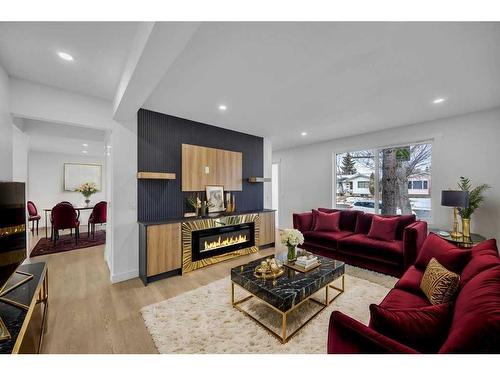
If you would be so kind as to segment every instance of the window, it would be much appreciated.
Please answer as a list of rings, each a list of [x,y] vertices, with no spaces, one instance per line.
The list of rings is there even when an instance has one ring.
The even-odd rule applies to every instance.
[[[380,213],[385,215],[414,213],[419,219],[431,221],[431,193],[430,188],[432,144],[427,142],[370,150],[361,150],[335,154],[336,185],[335,198],[335,204],[336,208],[357,209],[367,212]],[[353,190],[352,179],[358,179]]]
[[[423,182],[421,181],[413,181],[413,189],[417,190],[418,189],[422,190]]]
[[[369,187],[369,182],[367,181],[358,181],[358,188],[361,189],[368,189]]]

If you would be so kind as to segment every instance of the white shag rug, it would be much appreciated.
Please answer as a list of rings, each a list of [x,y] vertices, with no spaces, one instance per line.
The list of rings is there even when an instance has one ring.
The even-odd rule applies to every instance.
[[[232,307],[230,299],[231,295],[231,283],[228,277],[161,302],[147,306],[141,309],[142,316],[157,348],[160,353],[317,353],[326,353],[328,323],[332,311],[338,310],[366,324],[369,319],[369,304],[380,303],[398,279],[392,277],[346,265],[345,292],[337,298],[322,312],[310,322],[286,344],[282,344],[272,335],[244,314]],[[282,316],[253,298],[241,305],[272,327],[279,333]],[[317,304],[306,302],[288,316],[288,334],[305,318],[318,309]],[[236,285],[236,299],[249,295]],[[324,300],[324,290],[317,293],[317,299]],[[330,288],[330,299],[336,292]]]

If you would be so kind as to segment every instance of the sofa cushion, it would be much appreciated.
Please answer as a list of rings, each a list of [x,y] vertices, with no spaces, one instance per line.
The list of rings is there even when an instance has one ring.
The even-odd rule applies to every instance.
[[[472,254],[473,256],[480,255],[492,255],[498,257],[499,257],[499,254],[496,241],[495,239],[491,239],[484,241],[472,247]]]
[[[385,241],[394,241],[398,224],[399,219],[396,217],[391,217],[391,218],[375,215],[372,220],[370,230],[366,236],[373,239],[377,239]]]
[[[415,292],[410,292],[405,290],[397,289],[392,289],[386,296],[380,304],[380,306],[385,308],[392,309],[417,308],[431,305],[425,296],[421,291]]]
[[[356,234],[340,239],[338,249],[339,251],[357,256],[379,259],[386,259],[393,262],[401,262],[403,255],[403,245],[402,241],[384,241],[370,238],[362,234]]]
[[[313,243],[319,243],[324,246],[328,246],[330,247],[337,248],[337,241],[342,238],[352,235],[352,232],[342,231],[333,232],[331,231],[309,231],[303,233],[306,242]]]
[[[314,231],[336,231],[334,232],[340,231],[339,225],[340,219],[340,212],[327,213],[316,210],[313,210],[313,219],[314,227],[311,229]]]
[[[431,303],[434,305],[451,302],[459,287],[460,275],[450,271],[444,267],[433,257],[428,264],[421,281],[420,287]]]
[[[300,213],[296,214],[296,213],[293,214],[294,228],[303,231],[308,231],[312,229],[312,225],[313,215],[310,211],[305,213]]]
[[[409,225],[413,224],[416,220],[416,216],[413,214],[407,214],[403,215],[396,215],[393,217],[398,217],[398,224],[396,230],[396,239],[401,240],[403,239],[404,231],[405,228]]]
[[[414,266],[410,266],[406,272],[402,276],[398,282],[396,283],[395,288],[404,290],[415,293],[421,293],[420,285],[423,275],[423,271],[419,270]]]
[[[346,209],[342,210],[325,208],[318,208],[318,211],[327,212],[341,212],[339,226],[341,231],[348,231],[353,232],[355,231],[356,223],[358,215],[362,214],[363,212],[358,210],[354,210]]]
[[[374,330],[423,353],[436,353],[444,342],[450,326],[452,311],[449,304],[443,304],[416,308],[396,309],[388,309],[371,303],[370,308],[371,317],[369,325]]]
[[[456,299],[454,313],[447,340],[440,349],[439,353],[500,353],[500,266],[496,266],[477,275],[464,285]]]
[[[357,218],[355,229],[355,233],[360,233],[367,234],[370,230],[372,223],[373,217],[377,216],[389,218],[396,217],[398,218],[398,224],[396,228],[396,233],[395,238],[398,240],[402,240],[403,238],[405,228],[416,221],[416,217],[412,214],[404,215],[377,215],[369,213],[360,213]]]
[[[460,274],[464,267],[470,259],[470,250],[466,249],[461,249],[447,241],[432,233],[431,232],[424,242],[414,265],[421,270],[425,270],[431,258],[436,258],[437,261],[447,269],[453,272]]]
[[[464,268],[461,275],[460,285],[462,287],[474,277],[480,273],[490,268],[500,265],[500,259],[496,245],[496,241],[493,239],[486,241],[484,241],[472,248],[472,254],[471,259]]]
[[[355,233],[358,234],[368,234],[369,230],[370,230],[372,221],[374,214],[368,213],[363,213],[359,215],[358,216],[355,228]]]

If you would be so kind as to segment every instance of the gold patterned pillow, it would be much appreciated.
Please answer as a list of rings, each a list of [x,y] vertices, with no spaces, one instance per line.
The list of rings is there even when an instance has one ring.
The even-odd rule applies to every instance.
[[[421,289],[427,297],[431,304],[435,305],[449,302],[455,294],[458,288],[460,279],[459,275],[446,269],[433,257],[429,262],[422,278],[420,285]]]

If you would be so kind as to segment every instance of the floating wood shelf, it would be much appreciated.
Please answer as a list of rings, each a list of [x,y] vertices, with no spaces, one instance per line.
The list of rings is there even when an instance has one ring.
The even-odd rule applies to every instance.
[[[256,183],[271,182],[271,178],[257,177],[250,177],[249,179],[248,177],[248,182],[252,183]]]
[[[138,172],[137,174],[137,178],[140,179],[152,179],[171,180],[175,180],[176,178],[176,174],[174,173],[170,173],[150,172]]]

